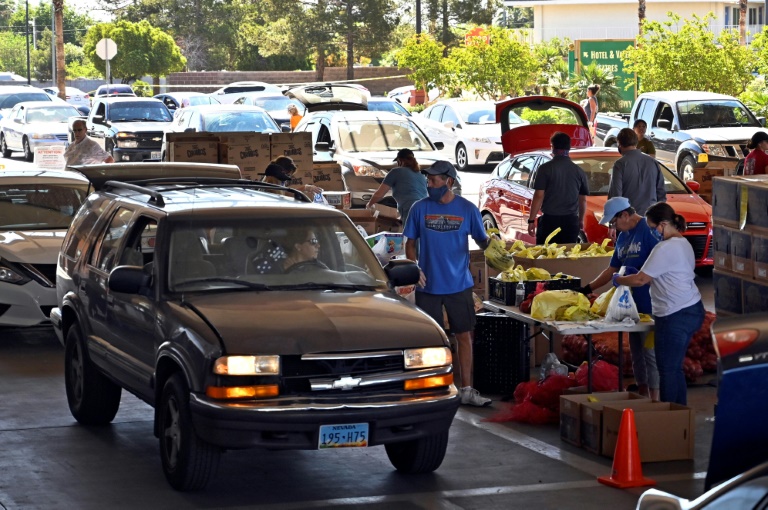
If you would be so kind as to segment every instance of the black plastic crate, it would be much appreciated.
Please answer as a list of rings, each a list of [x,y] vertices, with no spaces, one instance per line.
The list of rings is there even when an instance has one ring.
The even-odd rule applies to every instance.
[[[525,286],[525,296],[535,291],[538,283],[545,283],[545,290],[578,290],[581,286],[581,278],[565,275],[561,275],[561,277],[548,280],[528,280],[523,282]],[[490,277],[488,286],[489,290],[489,299],[506,305],[515,305],[515,292],[518,282],[508,281],[503,281],[495,277]]]
[[[503,314],[484,312],[478,314],[474,333],[473,350],[473,386],[482,393],[503,394],[511,395],[518,384],[530,380],[530,367],[529,360],[530,356],[528,328],[526,324],[513,319]]]

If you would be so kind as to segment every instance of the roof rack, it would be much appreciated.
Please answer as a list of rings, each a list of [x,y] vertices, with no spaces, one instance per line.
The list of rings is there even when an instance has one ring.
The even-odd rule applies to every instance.
[[[291,193],[296,200],[303,202],[312,202],[305,194],[299,190],[271,183],[241,179],[194,177],[166,177],[133,181],[129,183],[118,181],[108,181],[104,184],[104,188],[118,188],[127,189],[151,196],[150,202],[160,207],[164,207],[164,201],[161,192],[145,187],[150,185],[167,184],[179,184],[189,188],[214,187],[220,187],[224,185],[258,189],[263,189],[285,191]]]

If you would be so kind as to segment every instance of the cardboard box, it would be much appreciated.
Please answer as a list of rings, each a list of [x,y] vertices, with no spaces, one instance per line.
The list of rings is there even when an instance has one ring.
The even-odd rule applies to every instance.
[[[734,230],[731,233],[731,270],[736,273],[746,275],[751,279],[753,274],[752,257],[752,250],[751,246],[752,240],[751,232]]]
[[[694,169],[694,180],[700,184],[699,194],[704,193],[711,193],[712,189],[712,181],[714,177],[729,175],[724,167],[711,167],[708,165],[707,167]]]
[[[169,142],[167,152],[171,161],[202,163],[218,163],[218,143],[215,141],[177,141],[173,142]]]
[[[586,387],[581,387],[584,391],[580,393],[562,395],[560,398],[560,436],[562,440],[577,446],[582,446],[582,406],[586,404],[595,404],[595,409],[601,410],[603,405],[607,402],[641,399],[650,402],[650,400],[637,394],[628,392],[599,392],[587,394]],[[600,425],[598,421],[598,430],[601,430]]]
[[[340,165],[336,163],[314,163],[311,172],[304,172],[303,184],[311,184],[321,188],[325,191],[342,192],[346,190],[345,184],[343,179]],[[297,174],[299,173],[297,169]]]
[[[515,263],[521,265],[526,269],[533,267],[539,267],[547,270],[553,275],[560,272],[580,278],[585,285],[593,280],[609,266],[611,257],[607,256],[602,256],[598,257],[585,257],[573,259],[566,258],[550,259],[531,259],[518,257],[514,257]],[[609,288],[610,282],[599,289],[593,289],[594,292],[598,294]],[[566,246],[566,253],[576,244],[565,244],[559,246]],[[591,243],[584,243],[580,246],[585,250],[591,246]],[[509,242],[507,248],[511,246]]]
[[[635,393],[623,392],[615,392],[613,393],[599,393],[587,394],[586,396],[592,395],[598,401],[591,401],[592,399],[582,403],[580,407],[580,417],[581,421],[580,430],[580,437],[581,445],[585,450],[595,454],[600,455],[602,451],[604,423],[603,416],[604,409],[607,404],[616,405],[626,405],[630,403],[640,402],[651,403],[650,399]],[[610,397],[613,395],[619,395],[615,397]]]
[[[219,163],[238,165],[244,178],[257,181],[261,180],[266,168],[270,162],[270,143],[268,134],[253,134],[246,136],[242,136],[219,144]]]
[[[613,457],[616,446],[622,414],[625,408],[633,408],[638,439],[641,462],[652,462],[694,459],[695,414],[692,408],[674,403],[627,401],[620,404],[609,403],[604,406],[603,413],[602,456]]]
[[[485,260],[484,251],[481,249],[470,250],[470,259],[469,268],[472,275],[474,285],[473,287],[473,291],[484,300],[488,299],[488,290],[487,286],[488,278],[488,267]]]
[[[380,216],[392,219],[399,219],[399,214],[397,209],[395,208],[380,204],[373,204],[373,210],[378,212]]]
[[[338,209],[351,209],[351,193],[346,191],[324,191],[323,196],[328,202],[328,203]]]
[[[344,211],[355,224],[363,227],[368,235],[372,235],[381,232],[397,232],[401,230],[399,221],[380,216],[377,212],[366,209],[350,209]]]
[[[739,223],[740,189],[739,182],[736,177],[715,177],[712,182],[712,219],[714,225],[723,226],[738,227]]]
[[[753,182],[746,184],[748,188],[747,195],[748,206],[747,211],[746,228],[758,232],[763,231],[768,233],[768,180],[764,179],[768,176],[761,175],[759,176],[754,176]]]
[[[743,314],[743,309],[742,278],[738,275],[715,269],[713,272],[713,284],[715,295],[715,306],[718,314],[722,311],[729,312],[735,314]]]
[[[714,267],[720,269],[731,270],[731,233],[733,230],[729,228],[720,226],[714,226],[712,239],[713,249]]]
[[[312,137],[310,132],[302,132],[300,133],[272,133],[270,136],[270,151],[272,160],[282,155],[290,157],[297,166],[297,173],[302,175],[313,170],[313,158]],[[341,191],[345,188],[334,190]]]
[[[752,249],[753,277],[757,280],[763,282],[768,282],[768,234],[753,233],[752,240]]]
[[[744,280],[742,284],[743,292],[743,313],[755,313],[768,311],[768,284],[763,282],[759,282]]]

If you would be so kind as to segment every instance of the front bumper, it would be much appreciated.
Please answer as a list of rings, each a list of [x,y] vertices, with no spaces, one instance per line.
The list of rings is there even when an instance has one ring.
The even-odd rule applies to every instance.
[[[369,446],[414,440],[448,430],[461,401],[456,386],[451,386],[429,392],[403,392],[372,396],[368,394],[351,397],[283,397],[260,402],[222,402],[197,394],[190,394],[190,406],[194,428],[200,438],[219,447],[236,449],[258,447],[271,449],[309,450],[318,448],[319,429],[321,425],[338,424],[369,423]]]
[[[57,299],[56,289],[44,287],[34,281],[30,281],[23,285],[18,285],[7,283],[0,283],[0,326],[25,327],[48,323],[50,310],[56,305]]]
[[[503,160],[505,156],[501,143],[496,144],[478,143],[469,142],[467,145],[468,161],[468,165],[476,165],[497,164]]]
[[[55,139],[45,138],[47,139],[35,139],[30,137],[28,139],[30,148],[33,152],[35,148],[47,147],[58,146],[66,146],[68,142],[66,139],[62,140],[57,138]]]
[[[113,148],[113,157],[116,162],[140,162],[150,160],[161,160],[161,148],[159,145],[158,147],[149,149],[143,148],[139,149]]]

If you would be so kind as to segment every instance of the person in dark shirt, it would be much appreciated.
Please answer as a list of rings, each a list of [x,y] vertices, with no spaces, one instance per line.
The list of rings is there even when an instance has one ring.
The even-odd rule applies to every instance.
[[[576,243],[579,239],[579,233],[583,228],[586,209],[586,197],[589,193],[587,178],[585,172],[570,159],[569,155],[571,139],[566,133],[556,132],[550,138],[553,156],[552,160],[540,166],[535,175],[534,182],[534,191],[528,223],[528,232],[531,237],[535,235],[537,244],[543,244],[547,236],[560,227],[560,232],[554,236],[551,242],[560,243]],[[540,209],[543,214],[536,220]]]

